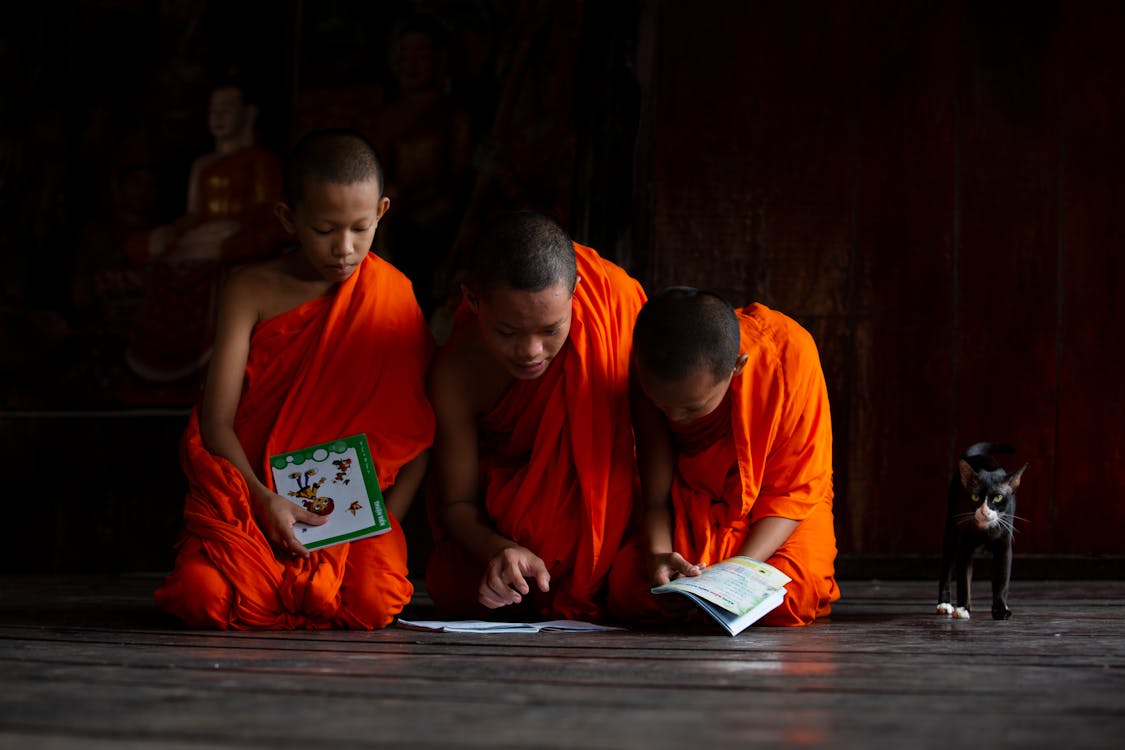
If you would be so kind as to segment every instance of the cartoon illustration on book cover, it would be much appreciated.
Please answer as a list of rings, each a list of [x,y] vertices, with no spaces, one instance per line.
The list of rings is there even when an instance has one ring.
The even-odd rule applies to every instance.
[[[300,540],[309,550],[385,532],[390,526],[365,436],[357,435],[271,457],[270,463],[277,491],[311,512],[329,519],[327,524],[315,527],[299,523],[294,527]],[[334,513],[338,507],[347,513]]]
[[[317,473],[315,469],[310,469],[302,475],[299,471],[289,475],[289,478],[296,480],[299,488],[295,491],[288,491],[289,495],[300,499],[304,508],[317,515],[324,516],[330,515],[335,507],[333,498],[322,496],[318,497],[318,490],[325,480],[323,478],[310,485],[310,478]]]

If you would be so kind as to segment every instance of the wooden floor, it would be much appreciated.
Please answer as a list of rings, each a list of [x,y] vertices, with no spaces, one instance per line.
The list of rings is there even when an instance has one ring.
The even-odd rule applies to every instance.
[[[1125,740],[1125,582],[1013,582],[1013,620],[952,621],[934,616],[932,582],[843,582],[844,596],[831,621],[800,629],[753,628],[736,639],[713,632],[501,635],[450,635],[391,629],[382,632],[214,633],[181,630],[158,614],[148,602],[155,578],[0,578],[0,748],[392,747],[593,748],[829,747],[834,748],[1120,748]],[[432,616],[422,600],[411,614]]]

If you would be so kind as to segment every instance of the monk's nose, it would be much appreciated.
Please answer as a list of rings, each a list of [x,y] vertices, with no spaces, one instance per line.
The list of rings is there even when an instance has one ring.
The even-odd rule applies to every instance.
[[[542,342],[535,338],[530,338],[519,341],[517,355],[521,360],[529,361],[533,361],[537,359],[543,350]]]

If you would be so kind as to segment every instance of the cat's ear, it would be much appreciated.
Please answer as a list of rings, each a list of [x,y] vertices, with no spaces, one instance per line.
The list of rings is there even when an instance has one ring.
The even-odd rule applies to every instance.
[[[1017,490],[1020,484],[1022,474],[1028,466],[1026,462],[1021,468],[1011,474],[1006,478],[1005,482],[1013,492]]]
[[[975,492],[979,490],[980,484],[979,478],[975,472],[967,462],[963,459],[959,461],[959,468],[962,485],[970,492]]]

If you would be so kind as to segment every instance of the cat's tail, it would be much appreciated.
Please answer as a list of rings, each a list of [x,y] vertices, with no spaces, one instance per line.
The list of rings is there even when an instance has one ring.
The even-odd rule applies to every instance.
[[[962,457],[967,458],[974,456],[980,456],[994,454],[1007,454],[1014,453],[1015,449],[1013,445],[1008,443],[1001,443],[979,442],[970,446],[964,453]]]

